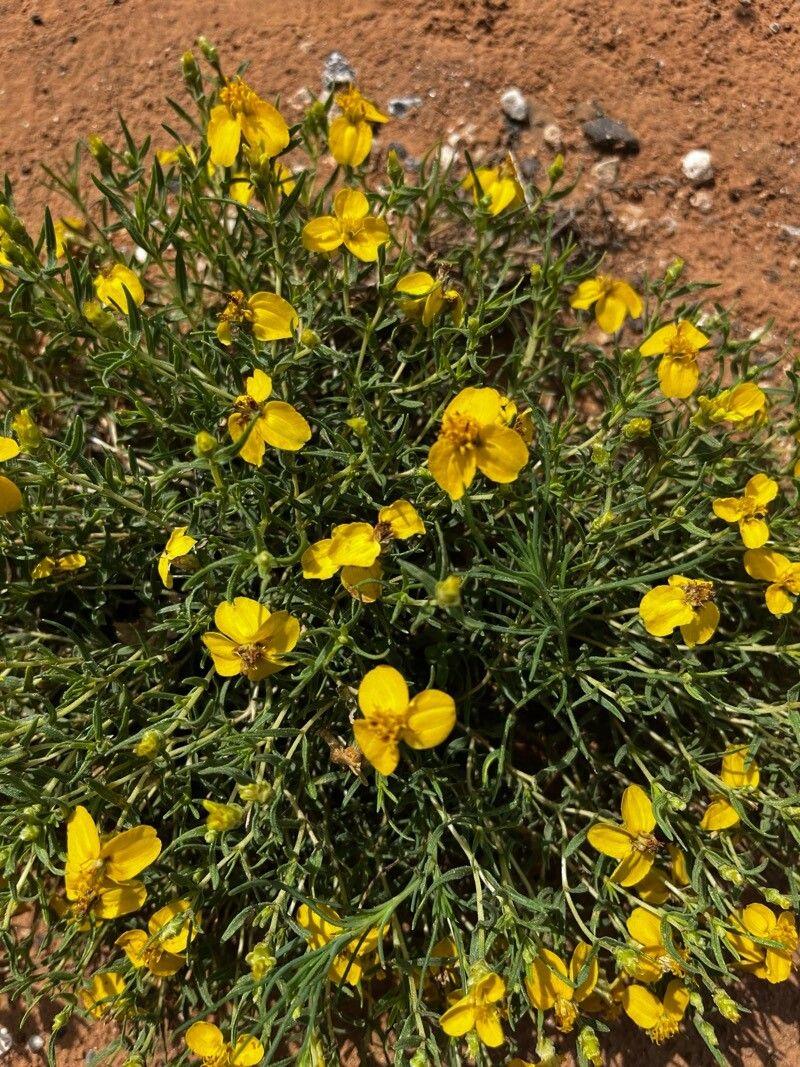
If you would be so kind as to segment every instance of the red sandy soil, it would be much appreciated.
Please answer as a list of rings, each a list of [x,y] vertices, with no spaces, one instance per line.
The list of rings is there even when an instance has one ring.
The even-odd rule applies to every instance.
[[[480,159],[498,156],[508,144],[509,130],[498,108],[501,91],[517,85],[531,101],[531,123],[513,142],[517,159],[547,166],[555,153],[543,143],[543,128],[554,122],[561,128],[569,175],[584,171],[573,205],[588,241],[608,251],[610,268],[630,276],[659,270],[677,254],[685,258],[693,278],[719,280],[719,298],[737,311],[741,329],[749,330],[774,317],[776,346],[800,325],[800,305],[795,294],[800,263],[800,237],[782,227],[800,227],[800,145],[797,140],[797,91],[800,84],[800,3],[796,0],[349,0],[293,0],[25,0],[0,4],[4,27],[0,40],[0,163],[15,183],[19,207],[35,226],[49,195],[40,184],[40,161],[55,165],[69,157],[75,140],[95,132],[119,144],[116,110],[122,110],[135,136],[152,133],[157,147],[171,142],[159,123],[173,119],[163,97],[183,98],[179,56],[201,32],[215,42],[228,70],[248,59],[252,84],[265,96],[281,95],[286,116],[294,121],[308,102],[303,88],[320,93],[322,60],[339,49],[357,69],[360,88],[384,108],[391,97],[420,96],[422,106],[386,127],[378,140],[378,159],[392,141],[402,144],[414,157],[439,139]],[[800,1066],[798,987],[751,984],[741,998],[754,997],[755,1014],[720,1030],[722,1046],[734,1067]],[[659,1049],[623,1025],[609,1044],[609,1064],[706,1067],[714,1062],[690,1032]],[[610,187],[601,185],[591,170],[603,157],[588,146],[580,126],[596,107],[627,124],[641,139],[640,154],[620,160],[618,180]],[[71,1025],[57,1054],[57,1067],[83,1067],[86,1051],[104,1045],[108,1029]],[[691,147],[711,150],[716,180],[699,194],[681,174],[680,159]],[[46,1062],[18,1045],[1,1067],[23,1067]],[[20,1015],[0,1005],[0,1019],[18,1038]],[[23,1035],[45,1032],[53,1016],[31,1018]]]

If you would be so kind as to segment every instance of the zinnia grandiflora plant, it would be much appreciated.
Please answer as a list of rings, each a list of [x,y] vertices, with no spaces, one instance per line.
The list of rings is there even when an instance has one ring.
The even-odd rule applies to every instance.
[[[797,944],[800,698],[797,375],[771,364],[760,333],[742,329],[675,260],[660,276],[620,276],[620,266],[584,257],[553,213],[576,168],[559,157],[533,185],[508,154],[458,159],[447,169],[434,152],[414,171],[376,149],[393,136],[385,102],[366,81],[316,103],[296,122],[260,78],[233,72],[205,39],[182,63],[193,106],[144,140],[90,137],[85,173],[53,170],[58,194],[37,231],[28,231],[8,185],[0,196],[0,548],[3,560],[0,707],[0,908],[4,917],[3,991],[24,1006],[46,997],[59,1005],[49,1062],[60,1063],[63,1026],[71,1015],[102,1023],[114,1062],[227,1067],[334,1064],[347,1042],[399,1066],[602,1061],[609,1028],[634,1025],[656,1043],[684,1030],[716,1051],[718,1023],[737,1018],[737,985],[789,981]]]

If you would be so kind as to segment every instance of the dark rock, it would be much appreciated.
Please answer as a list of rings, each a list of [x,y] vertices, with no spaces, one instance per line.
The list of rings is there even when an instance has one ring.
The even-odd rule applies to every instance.
[[[540,173],[542,166],[540,162],[536,156],[531,155],[523,158],[520,162],[520,170],[523,178],[529,181],[533,179]]]
[[[44,20],[40,14],[34,14],[30,16],[30,20],[35,26],[40,26],[44,25]]]
[[[388,101],[388,111],[390,116],[394,118],[405,118],[411,111],[420,107],[422,103],[422,99],[418,96],[407,96],[409,97],[394,98]]]
[[[600,151],[624,154],[636,154],[639,150],[639,141],[635,134],[623,123],[605,116],[601,116],[582,123],[582,128],[586,137],[593,146]]]

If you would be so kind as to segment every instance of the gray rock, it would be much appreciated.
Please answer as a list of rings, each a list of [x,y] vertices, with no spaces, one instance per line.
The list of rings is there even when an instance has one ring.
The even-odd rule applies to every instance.
[[[781,236],[787,239],[800,239],[800,226],[796,226],[787,224],[780,225]]]
[[[523,157],[520,163],[520,170],[523,177],[529,181],[534,179],[542,169],[540,161],[534,155]]]
[[[707,184],[713,181],[714,175],[711,153],[705,149],[692,149],[683,156],[681,166],[684,176],[695,185]]]
[[[563,147],[563,139],[560,127],[556,123],[552,123],[545,126],[542,133],[543,142],[549,148],[555,152],[560,152]]]
[[[28,1038],[26,1043],[28,1049],[32,1052],[37,1053],[43,1050],[45,1043],[44,1039],[41,1035],[35,1034]]]
[[[500,102],[503,113],[512,121],[521,124],[528,122],[529,109],[528,103],[523,93],[517,88],[513,87],[503,92]]]
[[[639,141],[636,135],[623,123],[605,116],[601,116],[582,123],[582,128],[586,137],[593,146],[600,151],[625,154],[636,154],[639,150]]]
[[[422,99],[418,96],[403,97],[390,99],[388,103],[388,111],[390,116],[396,118],[402,118],[408,115],[411,111],[420,107],[422,103]]]
[[[356,71],[348,62],[342,53],[335,51],[327,56],[324,62],[322,76],[323,86],[325,90],[329,92],[353,83],[356,78]]]

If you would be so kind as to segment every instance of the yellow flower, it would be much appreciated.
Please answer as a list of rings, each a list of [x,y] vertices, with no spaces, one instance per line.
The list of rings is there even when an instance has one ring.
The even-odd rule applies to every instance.
[[[12,428],[19,441],[19,449],[30,452],[35,450],[42,443],[42,434],[32,417],[28,409],[21,409],[11,422]],[[0,438],[0,459],[10,458],[10,456],[2,454],[3,444],[8,447],[9,438]],[[17,451],[12,453],[16,455]]]
[[[741,537],[745,546],[750,549],[760,549],[769,538],[769,528],[764,518],[769,503],[778,495],[778,483],[763,473],[758,473],[749,479],[741,497],[716,498],[712,504],[714,514],[719,518],[729,523],[738,523]]]
[[[647,633],[661,638],[670,634],[679,626],[685,644],[690,648],[709,641],[717,628],[720,618],[719,611],[713,601],[714,587],[711,581],[690,579],[679,575],[673,575],[668,580],[668,584],[655,587],[642,598],[638,609]]]
[[[723,757],[720,777],[723,783],[731,790],[752,790],[757,788],[760,780],[760,770],[752,760],[748,760],[748,750],[746,746],[735,746],[728,749]],[[740,818],[733,806],[722,796],[715,797],[706,810],[700,824],[700,828],[707,831],[717,831],[731,828],[739,824]]]
[[[651,869],[659,846],[652,833],[656,824],[650,799],[640,786],[631,783],[624,791],[621,803],[622,825],[600,822],[590,828],[587,835],[588,842],[600,852],[620,861],[610,876],[611,881],[624,886],[632,886],[642,881]]]
[[[727,939],[739,957],[738,966],[742,969],[774,984],[790,978],[794,953],[797,947],[798,941],[794,915],[790,912],[782,912],[778,917],[766,904],[754,903],[734,913],[731,920],[735,929],[726,933]],[[775,948],[758,943],[755,939],[776,942]]]
[[[174,900],[155,912],[148,921],[148,932],[140,929],[126,931],[116,939],[115,946],[122,948],[132,965],[137,969],[145,967],[156,977],[168,977],[174,975],[186,962],[184,953],[194,933],[192,921],[188,913],[190,904],[185,900]]]
[[[369,958],[374,957],[382,936],[379,928],[371,927],[364,932],[346,943],[334,957],[328,971],[328,978],[337,983],[344,981],[353,986],[360,985],[365,969],[374,961]],[[308,947],[310,951],[318,951],[343,934],[344,930],[340,917],[334,909],[323,903],[315,903],[313,908],[304,904],[299,907],[296,916],[297,924],[309,934]]]
[[[516,208],[524,203],[524,192],[517,175],[516,168],[510,155],[496,167],[476,169],[475,173],[470,172],[461,184],[464,189],[472,192],[476,205],[484,197],[488,198],[488,211],[493,217],[510,208]]]
[[[126,294],[130,296],[131,300],[137,307],[143,304],[145,296],[141,282],[136,274],[128,267],[120,263],[116,263],[103,269],[94,279],[93,283],[97,298],[104,307],[112,308],[127,314],[128,306]]]
[[[251,87],[238,77],[221,88],[219,95],[220,103],[211,109],[207,132],[211,163],[217,166],[229,167],[235,162],[243,136],[251,149],[255,149],[271,158],[283,151],[289,143],[289,130],[280,112],[272,105],[259,97]]]
[[[639,349],[642,356],[648,357],[662,355],[658,370],[658,375],[662,391],[667,398],[684,399],[692,394],[697,386],[699,375],[697,353],[709,343],[709,339],[688,320],[678,320],[659,329],[640,345]]]
[[[185,1040],[188,1049],[201,1060],[204,1067],[254,1067],[261,1062],[264,1056],[263,1044],[255,1037],[242,1035],[237,1040],[235,1045],[225,1042],[222,1032],[215,1024],[201,1021],[192,1024],[186,1033]]]
[[[463,318],[464,304],[459,290],[449,287],[445,288],[445,282],[435,279],[427,271],[410,272],[399,280],[395,288],[395,292],[401,294],[400,307],[409,318],[419,319],[426,328],[445,308],[449,313],[455,326],[459,326]]]
[[[62,217],[55,221],[54,225],[55,241],[55,255],[58,260],[65,255],[67,244],[85,229],[85,224],[82,219],[75,217]]]
[[[633,318],[639,318],[643,311],[643,303],[639,296],[627,282],[605,275],[598,275],[594,278],[580,282],[570,301],[570,307],[577,309],[586,309],[595,304],[595,317],[598,324],[605,333],[612,334],[620,330],[628,314]]]
[[[365,758],[383,775],[391,775],[399,763],[399,742],[403,741],[411,747],[420,750],[432,748],[444,741],[452,731],[456,720],[455,702],[447,693],[434,689],[427,689],[410,699],[407,685],[401,674],[391,666],[381,665],[370,670],[361,681],[358,692],[358,703],[364,717],[353,722],[355,738]]]
[[[159,558],[158,567],[158,572],[164,586],[169,589],[173,589],[173,578],[171,572],[171,565],[174,561],[186,556],[192,551],[197,542],[194,538],[186,534],[187,526],[173,528],[170,534],[164,550]]]
[[[311,430],[305,418],[291,405],[282,401],[267,401],[272,392],[272,379],[261,370],[256,370],[245,381],[245,394],[236,397],[233,411],[228,419],[228,428],[231,439],[236,442],[246,434],[249,428],[249,433],[238,454],[246,463],[261,467],[266,445],[281,450],[296,451],[302,448],[311,437]]]
[[[371,216],[369,212],[369,204],[364,193],[358,189],[342,188],[335,194],[333,205],[334,215],[316,217],[305,224],[302,233],[303,247],[313,251],[331,253],[343,245],[356,257],[365,262],[377,261],[379,247],[390,239],[389,228],[384,218]]]
[[[299,638],[300,628],[298,620],[283,610],[271,614],[265,605],[246,597],[237,597],[231,602],[223,602],[216,608],[214,620],[219,632],[206,632],[202,638],[212,657],[216,671],[225,678],[242,673],[251,681],[258,681],[290,665],[283,657],[295,647]]]
[[[0,516],[12,513],[20,509],[23,504],[22,494],[16,484],[10,479],[4,476],[0,476]],[[21,451],[20,446],[13,438],[0,436],[0,462],[15,458]]]
[[[173,148],[157,150],[155,154],[158,161],[162,168],[166,169],[172,166],[190,164],[197,166],[197,157],[195,152],[191,145],[178,144]]]
[[[153,827],[142,825],[111,835],[102,842],[93,819],[85,808],[79,806],[72,812],[67,825],[67,858],[65,870],[66,899],[71,902],[73,914],[82,915],[89,911],[96,917],[102,919],[116,918],[136,911],[143,905],[147,895],[145,887],[133,879],[156,860],[161,850],[161,843]]]
[[[702,424],[712,425],[724,422],[739,425],[753,419],[766,408],[766,394],[753,382],[745,382],[720,392],[714,398],[703,396],[698,397],[699,412],[695,419]]]
[[[365,602],[372,602],[379,598],[382,570],[378,557],[391,540],[404,540],[424,532],[424,525],[416,510],[410,502],[402,499],[380,510],[376,526],[361,522],[340,525],[333,528],[331,537],[314,543],[306,550],[301,558],[304,579],[326,580],[341,570],[341,581],[351,594]]]
[[[663,871],[653,867],[646,877],[636,885],[636,893],[641,899],[650,904],[660,906],[668,899],[670,891],[667,884],[667,875]],[[690,881],[684,853],[674,845],[667,845],[671,859],[669,877],[673,885],[680,887],[688,886]]]
[[[88,988],[80,992],[81,1001],[85,1010],[94,1018],[98,1019],[113,1010],[115,1000],[125,992],[125,984],[122,977],[114,972],[106,972],[94,975]]]
[[[498,1047],[504,1043],[504,1037],[500,1020],[501,1012],[499,1003],[504,998],[506,990],[505,984],[501,977],[491,970],[470,982],[465,995],[457,998],[441,1017],[439,1022],[445,1033],[452,1037],[460,1037],[474,1030],[482,1042],[489,1047]]]
[[[428,466],[438,485],[455,501],[461,498],[479,470],[491,480],[498,483],[512,483],[528,460],[528,449],[521,435],[503,422],[504,398],[495,389],[468,387],[460,392],[448,405],[444,412],[438,439],[429,451]]]
[[[48,556],[38,561],[31,574],[32,580],[37,580],[50,577],[54,574],[61,574],[70,572],[84,567],[87,561],[86,556],[79,552],[65,554],[56,558]]]
[[[525,981],[528,996],[534,1007],[543,1011],[555,1009],[556,1026],[565,1033],[572,1029],[578,1016],[578,1005],[590,995],[596,986],[599,972],[596,957],[592,957],[590,945],[579,941],[572,954],[569,966],[555,953],[547,949],[541,949],[528,970]]]
[[[764,549],[755,549],[744,553],[744,566],[749,576],[768,583],[768,587],[765,593],[766,606],[773,615],[779,616],[790,613],[795,605],[792,598],[800,593],[800,563],[791,561],[780,553]]]
[[[213,833],[223,833],[233,829],[240,825],[244,814],[240,805],[216,802],[205,798],[201,803],[208,813],[205,822],[207,829]]]
[[[622,995],[622,1004],[626,1013],[636,1025],[645,1030],[655,1043],[660,1043],[675,1034],[678,1030],[689,1001],[689,992],[680,980],[674,979],[668,984],[663,1001],[659,1000],[652,992],[640,985],[632,985],[625,989]]]
[[[0,247],[0,268],[10,267],[13,264],[5,252]],[[4,292],[5,285],[5,281],[0,274],[0,293]]]
[[[679,975],[683,973],[681,967],[667,951],[663,937],[660,917],[643,907],[635,907],[626,921],[628,931],[633,941],[637,943],[639,955],[635,966],[630,973],[636,978],[648,984],[658,980],[664,973],[669,972]]]
[[[220,315],[216,333],[221,343],[227,345],[232,343],[234,331],[245,330],[253,335],[258,341],[272,341],[294,337],[299,327],[300,321],[296,311],[288,302],[276,294],[268,292],[258,292],[247,298],[241,290],[231,292],[228,304]]]
[[[349,87],[335,95],[334,100],[341,112],[330,124],[328,134],[328,146],[337,164],[354,167],[359,166],[366,158],[371,148],[373,137],[371,123],[388,123],[388,117],[383,114],[354,87]]]

